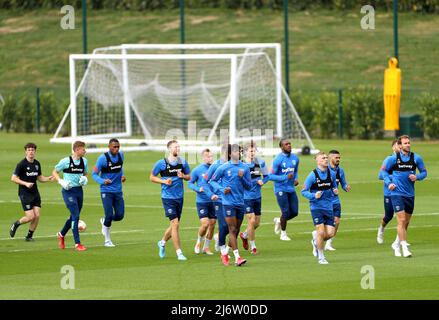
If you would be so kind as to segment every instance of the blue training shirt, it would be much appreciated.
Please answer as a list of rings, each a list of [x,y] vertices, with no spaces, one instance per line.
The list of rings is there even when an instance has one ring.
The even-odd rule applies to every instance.
[[[222,159],[218,159],[210,166],[207,175],[208,173],[208,181],[209,183],[215,172],[220,166],[226,162],[226,161]],[[219,190],[215,190],[212,188],[211,187],[211,191],[218,196],[218,200],[214,201],[222,203],[222,197],[223,195],[221,191]],[[221,183],[221,179],[217,182]]]
[[[391,191],[388,189],[389,183],[384,182],[383,190],[383,193],[385,197],[390,197],[391,195]],[[383,180],[384,181],[384,176],[383,171],[385,171],[381,169],[378,176],[379,180]],[[391,156],[388,156],[383,162],[381,168],[384,167],[385,167],[386,163]],[[391,184],[392,179],[392,175],[391,174],[387,176],[390,178],[388,180]]]
[[[63,171],[63,179],[69,182],[70,186],[73,187],[77,187],[82,186],[79,184],[79,180],[82,175],[83,174],[65,173]],[[57,172],[61,172],[65,169],[68,169],[70,165],[70,157],[66,157],[62,159],[61,159],[57,165],[56,164],[55,169]],[[88,162],[86,158],[82,157],[84,164],[84,174],[88,173]],[[74,165],[79,165],[80,163],[80,159],[76,159],[78,160],[73,160]]]
[[[210,188],[208,181],[208,171],[211,165],[204,163],[198,166],[192,170],[191,175],[191,179],[188,183],[188,187],[193,190],[197,193],[196,198],[196,203],[205,203],[212,202],[211,197],[214,195]],[[203,192],[199,192],[201,187],[203,188]]]
[[[335,177],[338,178],[337,175],[337,170],[339,174],[339,181],[337,178],[337,189],[339,185],[340,184],[343,190],[346,191],[346,186],[347,188],[348,184],[345,177],[345,173],[343,168],[339,166],[332,168],[332,167],[330,164],[328,167],[331,171],[333,173],[337,176]],[[333,200],[332,198],[333,204],[340,204],[340,200],[338,195],[334,195]]]
[[[184,197],[184,188],[183,179],[176,176],[161,176],[161,180],[166,180],[171,177],[173,183],[169,186],[165,184],[161,184],[161,197],[164,199],[180,199]],[[158,176],[161,171],[167,170],[167,165],[165,159],[161,159],[156,162],[153,168],[152,173],[154,176]],[[182,169],[184,174],[190,174],[190,168],[188,164],[185,159],[179,157],[178,160],[168,163],[173,166],[178,165],[179,161],[181,162],[183,169]]]
[[[251,178],[252,182],[252,186],[250,190],[244,190],[244,200],[251,200],[258,199],[262,197],[261,192],[262,187],[258,183],[259,180],[262,180],[264,184],[270,181],[277,181],[282,182],[289,178],[286,176],[278,176],[270,174],[265,162],[263,159],[256,158],[253,162],[243,162],[248,166],[250,170]],[[256,162],[259,166],[259,172],[256,171]]]
[[[230,206],[244,206],[244,189],[250,190],[252,183],[251,178],[250,171],[247,165],[240,161],[233,163],[232,161],[228,161],[219,167],[215,172],[210,181],[213,190],[220,190],[222,194],[222,204]],[[224,189],[228,187],[232,190],[229,194],[224,194]],[[243,176],[240,178],[238,175],[239,170],[243,170]]]
[[[427,177],[427,171],[422,158],[417,154],[413,152],[414,162],[418,170],[419,170],[419,174],[416,174],[416,170],[402,171],[396,167],[397,163],[397,154],[391,156],[386,159],[385,164],[381,168],[385,184],[395,183],[396,187],[391,193],[392,197],[394,195],[409,197],[415,197],[414,186],[416,184],[409,179],[409,175],[413,174],[417,176],[417,180],[421,181]],[[401,151],[399,154],[403,163],[409,162],[412,155],[411,151],[407,156]],[[390,179],[390,174],[392,176]]]
[[[100,185],[100,191],[103,193],[118,193],[122,192],[122,183],[121,179],[124,174],[122,166],[119,172],[110,173],[112,172],[102,172],[102,168],[107,168],[111,165],[107,161],[105,154],[102,154],[97,160],[95,167],[93,169],[92,176],[95,181]],[[124,154],[121,152],[115,155],[112,155],[111,152],[106,152],[109,156],[112,163],[116,164],[119,160],[118,154],[120,154],[122,162],[124,160]],[[112,181],[112,183],[108,185],[103,184],[106,178]]]
[[[310,200],[310,209],[313,210],[319,209],[328,210],[332,211],[333,203],[333,198],[335,195],[332,190],[337,188],[336,176],[335,172],[329,170],[321,171],[318,167],[316,169],[321,179],[324,180],[328,178],[328,171],[331,175],[332,183],[332,188],[328,190],[323,191],[322,196],[318,199],[315,198],[315,193],[316,195],[317,190],[311,190],[311,186],[316,182],[316,177],[314,172],[312,170],[306,179],[302,189],[301,194],[305,197]]]
[[[285,179],[283,182],[277,181],[274,182],[274,192],[276,193],[281,191],[284,192],[295,192],[294,181],[298,179],[298,174],[299,158],[294,153],[288,154],[282,152],[278,155],[276,157],[273,162],[272,167],[272,175],[280,178],[286,176],[290,173],[293,173],[293,179]]]

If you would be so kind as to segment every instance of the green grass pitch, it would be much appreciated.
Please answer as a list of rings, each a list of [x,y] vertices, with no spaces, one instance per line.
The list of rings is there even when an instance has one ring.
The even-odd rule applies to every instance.
[[[124,167],[127,179],[124,189],[126,208],[125,220],[112,226],[112,238],[117,248],[104,248],[99,219],[103,214],[98,185],[91,178],[85,189],[85,201],[81,217],[89,227],[80,237],[89,250],[83,252],[74,251],[71,231],[66,238],[67,249],[58,250],[55,234],[62,226],[68,214],[61,197],[60,186],[56,184],[38,184],[43,202],[41,221],[32,244],[23,241],[29,226],[20,226],[14,239],[9,239],[9,225],[23,214],[17,195],[17,186],[9,180],[16,163],[24,157],[23,145],[30,140],[38,144],[37,158],[43,165],[43,174],[48,175],[59,159],[69,154],[68,145],[50,145],[49,136],[39,135],[0,134],[1,144],[0,182],[0,299],[247,299],[439,299],[439,276],[438,271],[439,214],[438,205],[439,143],[412,141],[412,149],[423,157],[428,171],[428,179],[416,184],[415,212],[409,228],[408,240],[412,245],[413,258],[395,258],[390,245],[396,235],[395,220],[388,225],[383,246],[376,243],[376,232],[383,210],[382,184],[377,180],[378,170],[383,159],[391,150],[389,141],[315,141],[316,147],[323,150],[339,149],[342,154],[342,163],[352,188],[351,193],[342,192],[341,197],[343,212],[340,229],[334,244],[338,251],[325,253],[330,265],[319,265],[312,255],[310,241],[313,228],[307,200],[299,194],[300,210],[299,216],[288,224],[287,230],[293,241],[283,242],[273,233],[273,218],[280,214],[270,183],[263,188],[263,206],[262,225],[257,231],[258,256],[253,256],[241,249],[241,255],[249,260],[241,269],[234,266],[223,267],[218,256],[194,255],[193,248],[199,223],[195,210],[195,194],[187,188],[181,226],[182,249],[189,261],[177,261],[171,242],[167,246],[167,258],[160,260],[156,244],[169,222],[164,217],[160,196],[160,187],[147,179],[154,162],[164,155],[157,153],[127,153]],[[61,289],[61,267],[71,264],[75,271],[75,290]],[[373,266],[375,278],[375,289],[362,289],[362,266]],[[301,184],[315,164],[311,156],[300,156],[299,180]],[[99,154],[89,154],[87,157],[92,168]]]

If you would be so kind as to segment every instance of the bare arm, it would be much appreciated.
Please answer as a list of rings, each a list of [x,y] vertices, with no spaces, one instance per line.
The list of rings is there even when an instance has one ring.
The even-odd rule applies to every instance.
[[[11,180],[13,182],[17,184],[22,185],[30,189],[34,184],[35,183],[27,182],[26,182],[22,180],[17,176],[16,175],[12,175]]]
[[[151,171],[150,176],[150,181],[154,183],[160,184],[164,184],[171,185],[172,183],[172,179],[168,178],[167,180],[163,180],[156,176],[155,177]]]
[[[37,177],[38,181],[43,183],[46,182],[51,182],[55,180],[54,176],[52,175],[48,177],[41,175]]]

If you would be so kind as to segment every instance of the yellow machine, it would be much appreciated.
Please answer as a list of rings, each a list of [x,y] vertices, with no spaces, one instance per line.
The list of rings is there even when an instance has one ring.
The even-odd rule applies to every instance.
[[[384,112],[385,116],[384,129],[387,130],[400,130],[399,121],[400,109],[401,87],[401,70],[397,68],[398,60],[393,57],[389,59],[389,67],[385,70],[384,79]]]

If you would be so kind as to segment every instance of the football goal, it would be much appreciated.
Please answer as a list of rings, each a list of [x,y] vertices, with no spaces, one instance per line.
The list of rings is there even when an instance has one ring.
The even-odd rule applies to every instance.
[[[69,143],[79,139],[89,143],[105,143],[112,137],[119,138],[124,145],[133,145],[132,149],[164,150],[166,141],[175,137],[187,151],[198,151],[206,146],[219,147],[223,142],[240,143],[251,140],[259,141],[260,149],[266,152],[279,152],[274,139],[282,137],[291,139],[295,153],[315,148],[292,102],[282,86],[280,44],[214,44],[158,45],[137,44],[94,49],[93,54],[73,54],[69,56],[70,78],[70,104],[51,141]]]

